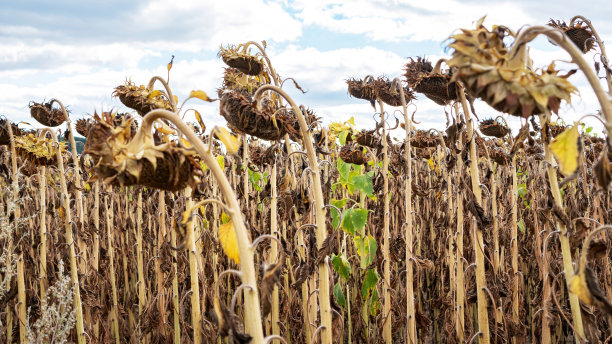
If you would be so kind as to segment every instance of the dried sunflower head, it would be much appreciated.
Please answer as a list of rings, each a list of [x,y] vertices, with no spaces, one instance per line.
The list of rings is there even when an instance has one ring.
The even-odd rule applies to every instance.
[[[380,77],[374,81],[374,85],[376,93],[381,100],[385,103],[391,106],[402,106],[402,101],[401,96],[399,91],[392,92],[392,81],[384,77]],[[404,91],[405,103],[408,104],[414,97],[413,93],[405,86]]]
[[[87,135],[92,124],[92,119],[81,118],[76,120],[75,124],[75,128],[77,132],[78,133],[82,136],[87,137]]]
[[[34,102],[29,103],[30,112],[31,116],[37,120],[40,123],[48,127],[56,127],[60,125],[66,121],[66,118],[64,114],[60,109],[56,108],[52,108],[52,103],[48,102],[43,104]]]
[[[201,173],[201,169],[194,159],[195,151],[178,146],[174,141],[155,146],[151,132],[139,132],[135,137],[131,137],[131,123],[133,119],[124,120],[120,126],[115,126],[111,115],[103,112],[102,117],[94,114],[94,122],[90,130],[84,152],[92,156],[97,163],[93,168],[94,176],[91,180],[101,180],[112,185],[119,186],[141,185],[173,192],[180,190],[188,186],[195,187],[199,181],[198,177]]]
[[[33,133],[29,133],[31,134],[15,137],[15,146],[17,155],[21,157],[26,163],[36,166],[48,166],[57,164],[56,146],[52,140],[47,138],[38,137]],[[62,154],[66,151],[66,146],[64,142],[58,142]]]
[[[568,26],[564,21],[550,19],[550,21],[546,24],[554,28],[562,30],[579,49],[581,52],[586,53],[594,48],[595,37],[593,33],[588,26],[581,21],[576,21],[572,26]]]
[[[376,93],[375,89],[374,84],[360,79],[356,79],[352,78],[352,79],[345,80],[348,86],[348,91],[351,96],[359,99],[368,100],[374,107],[375,105],[376,97]]]
[[[237,69],[244,74],[256,76],[262,74],[264,71],[264,64],[261,58],[256,55],[252,55],[248,52],[241,51],[241,45],[235,46],[230,45],[226,48],[221,46],[218,54],[227,65]]]
[[[420,148],[436,147],[439,143],[437,137],[431,133],[423,130],[416,130],[414,134],[411,139],[411,144],[413,147]]]
[[[484,135],[493,137],[502,138],[506,136],[511,130],[504,124],[491,118],[483,120],[479,124],[479,129]]]
[[[276,111],[270,106],[263,106],[262,110],[257,109],[256,104],[250,101],[237,90],[223,92],[220,102],[220,113],[227,121],[230,128],[239,133],[245,133],[266,140],[274,141],[282,138],[287,133],[297,134],[292,124],[296,121],[295,116],[292,117],[290,112],[285,110]]]
[[[17,126],[16,124],[12,123],[6,119],[4,118],[0,118],[0,145],[8,145],[10,142],[10,138],[8,129],[7,125],[11,125],[12,129],[13,136],[17,136],[21,135],[21,131]]]
[[[417,60],[412,59],[405,65],[405,77],[409,87],[418,93],[422,93],[427,97],[440,105],[447,105],[452,101],[458,99],[457,92],[457,83],[451,80],[452,76],[449,72],[442,73],[434,71],[430,62],[426,58],[417,57]]]
[[[357,165],[364,165],[368,160],[366,156],[363,152],[362,148],[354,144],[348,144],[341,147],[339,154],[340,158],[345,162]]]
[[[117,86],[113,92],[113,96],[118,97],[123,104],[128,107],[137,111],[139,115],[144,116],[149,112],[156,109],[163,109],[172,111],[172,105],[164,93],[158,90],[149,90],[143,85],[138,86],[131,81],[127,80],[124,85]]]
[[[525,43],[512,50],[505,45],[503,41],[507,34],[507,30],[502,27],[494,27],[493,31],[482,26],[483,18],[477,22],[475,30],[462,29],[461,33],[451,36],[452,41],[449,46],[454,49],[452,57],[448,65],[457,69],[452,79],[461,81],[473,96],[481,98],[497,110],[516,116],[527,118],[533,115],[543,113],[547,108],[557,114],[561,100],[571,102],[571,95],[577,93],[577,89],[566,79],[572,72],[564,76],[560,76],[553,63],[538,73],[525,67],[527,56]]]
[[[218,95],[221,96],[225,90],[238,90],[242,93],[246,95],[251,95],[262,85],[270,81],[268,79],[266,75],[251,76],[242,72],[236,68],[225,68],[223,79],[222,87],[218,91]]]

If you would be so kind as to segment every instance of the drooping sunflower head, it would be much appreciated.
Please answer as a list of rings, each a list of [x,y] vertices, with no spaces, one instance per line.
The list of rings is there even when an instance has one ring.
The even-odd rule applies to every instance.
[[[564,21],[551,19],[546,25],[562,30],[579,49],[581,52],[586,53],[594,48],[595,38],[593,33],[588,26],[584,23],[580,21],[575,22],[572,26],[568,26]]]
[[[375,87],[373,82],[366,82],[365,80],[352,78],[345,81],[348,86],[348,91],[351,96],[360,99],[367,100],[373,103],[376,101],[376,94]]]
[[[392,81],[385,77],[380,77],[374,80],[374,85],[375,91],[378,97],[385,103],[391,106],[396,106],[394,107],[402,106],[402,102],[401,95],[399,91],[393,89]],[[405,103],[408,104],[414,97],[413,93],[406,86],[403,91],[404,91]]]
[[[561,101],[571,102],[571,95],[577,93],[577,89],[566,79],[573,71],[563,76],[556,70],[554,62],[544,69],[534,71],[526,67],[526,62],[528,58],[525,41],[516,47],[507,47],[503,40],[508,34],[508,30],[501,26],[493,27],[492,31],[482,25],[484,18],[477,22],[475,30],[461,29],[460,33],[453,35],[449,47],[453,48],[452,59],[447,63],[457,70],[452,79],[461,81],[472,95],[480,98],[499,111],[525,118],[542,113],[547,109],[557,114]]]
[[[264,71],[264,64],[261,57],[256,55],[252,55],[247,51],[242,50],[240,45],[236,46],[230,45],[226,47],[221,46],[218,54],[227,65],[236,69],[245,74],[254,76],[262,74]]]
[[[76,120],[75,124],[75,128],[77,132],[78,133],[82,136],[87,137],[87,135],[92,124],[92,119],[81,118]]]
[[[130,80],[126,80],[125,84],[116,87],[113,93],[113,96],[118,97],[125,106],[137,111],[139,115],[144,116],[149,112],[156,109],[163,109],[172,111],[172,106],[166,95],[162,92],[158,90],[151,90],[142,85],[138,86]]]
[[[29,105],[30,111],[31,116],[37,120],[37,121],[45,126],[50,127],[56,127],[60,125],[66,121],[66,118],[62,110],[57,108],[52,108],[52,102],[42,103],[31,102]]]
[[[39,137],[34,133],[28,133],[30,134],[15,137],[15,147],[17,155],[28,164],[35,166],[48,166],[57,164],[56,145],[58,145],[62,154],[66,151],[66,145],[64,142],[54,143],[53,140],[47,138]]]
[[[174,141],[155,146],[152,134],[141,129],[135,137],[131,135],[132,118],[123,120],[121,124],[115,127],[113,115],[104,112],[102,116],[94,115],[94,122],[89,132],[85,152],[93,157],[96,163],[93,168],[94,176],[91,180],[101,180],[112,185],[119,186],[141,185],[173,192],[183,189],[188,186],[194,187],[199,181],[198,177],[201,173],[201,169],[194,159],[195,151],[178,146]]]
[[[368,160],[366,156],[363,152],[363,148],[362,148],[355,144],[347,144],[341,147],[339,154],[340,157],[344,162],[359,165],[364,165]]]
[[[492,119],[485,119],[479,123],[479,129],[484,135],[489,136],[500,138],[504,137],[511,131],[505,124],[491,118]]]
[[[0,118],[0,145],[8,145],[10,142],[10,137],[8,129],[8,125],[11,125],[13,136],[17,136],[21,135],[21,131],[17,126],[17,125],[4,118]]]
[[[438,104],[441,105],[447,105],[452,101],[458,99],[456,82],[451,80],[452,74],[448,71],[442,72],[433,68],[430,62],[426,59],[418,56],[416,62],[412,57],[406,65],[404,75],[409,86],[416,92],[421,93]]]
[[[230,68],[225,68],[223,79],[222,87],[217,91],[220,97],[225,90],[238,90],[242,93],[246,95],[251,95],[262,85],[269,82],[269,80],[265,74],[261,75],[253,76],[243,73],[236,68]]]
[[[248,99],[238,90],[224,92],[220,101],[220,113],[227,121],[230,128],[234,131],[240,133],[245,133],[266,140],[274,141],[280,139],[287,133],[297,134],[293,126],[296,120],[294,115],[290,112],[284,109],[275,110],[271,103],[264,104],[261,110],[257,108],[256,104]]]

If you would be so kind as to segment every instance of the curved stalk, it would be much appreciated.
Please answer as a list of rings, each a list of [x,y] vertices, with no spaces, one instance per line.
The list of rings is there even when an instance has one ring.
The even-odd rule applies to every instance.
[[[262,55],[262,56],[266,62],[271,75],[275,86],[280,87],[280,80],[276,73],[275,69],[273,68],[270,60],[264,48],[257,42],[253,41],[249,41],[244,44],[243,52],[244,51],[246,51],[249,45],[253,45],[257,47],[260,51]]]
[[[63,198],[65,235],[66,242],[69,248],[69,254],[71,270],[71,280],[74,293],[74,307],[76,315],[76,322],[77,340],[78,344],[86,344],[85,337],[82,306],[80,292],[80,286],[78,276],[78,271],[75,248],[75,243],[73,238],[70,203],[61,151],[55,132],[48,128],[44,128],[40,133],[40,137],[44,137],[46,134],[50,134],[53,142],[57,144],[56,153],[56,157],[58,162],[61,191]],[[77,179],[79,174],[78,169],[76,169]],[[79,190],[77,194],[81,194]],[[61,105],[64,112],[63,105]]]
[[[391,326],[392,322],[391,305],[389,286],[391,276],[390,271],[390,261],[391,261],[389,245],[390,233],[389,191],[388,168],[388,154],[387,129],[385,121],[385,115],[383,105],[383,103],[379,98],[378,103],[379,103],[382,128],[383,158],[383,187],[384,203],[383,226],[383,249],[384,269],[383,298],[384,296],[383,313],[384,324],[383,331],[383,337],[386,343],[392,343],[392,338]]]
[[[168,82],[161,77],[159,76],[155,76],[150,79],[150,80],[147,86],[147,89],[152,90],[154,85],[155,81],[159,81],[162,84],[166,91],[168,98],[168,99],[173,110],[175,112],[177,111],[176,102],[170,87],[169,86]]]
[[[590,20],[581,15],[576,15],[570,20],[569,27],[573,26],[574,22],[577,20],[582,20],[590,29],[595,37],[596,42],[600,49],[600,53],[602,57],[602,62],[606,65],[604,65],[606,73],[606,79],[608,87],[608,92],[612,97],[612,75],[609,68],[609,62],[603,41],[601,39],[595,28],[592,24]]]
[[[512,50],[508,55],[513,57],[518,48],[528,42],[534,39],[537,35],[542,34],[564,49],[572,58],[573,62],[577,64],[584,74],[596,95],[599,102],[606,121],[606,127],[609,138],[612,131],[612,103],[609,98],[609,96],[604,90],[597,76],[584,58],[583,54],[578,49],[567,37],[562,31],[550,27],[540,26],[534,26],[526,29],[520,34],[514,43]],[[608,139],[608,146],[612,149],[612,140]]]
[[[264,92],[269,90],[277,93],[285,99],[291,105],[300,125],[303,145],[305,146],[313,179],[313,189],[315,196],[316,226],[316,238],[318,250],[322,247],[324,241],[327,237],[327,232],[325,220],[325,206],[322,189],[320,168],[316,156],[315,152],[305,119],[300,109],[294,101],[281,89],[275,86],[269,85],[264,85],[257,90],[254,96],[254,100],[258,103]],[[332,344],[332,319],[329,292],[329,266],[324,262],[319,263],[319,303],[321,322],[323,327],[321,335],[321,344]]]
[[[190,142],[203,161],[209,168],[217,181],[225,199],[225,202],[232,211],[229,215],[232,220],[240,254],[241,277],[243,284],[257,286],[257,276],[255,268],[253,250],[250,246],[250,242],[237,199],[233,190],[223,171],[210,151],[198,137],[176,114],[166,110],[158,109],[150,112],[144,117],[141,127],[135,139],[140,135],[147,135],[144,133],[150,133],[153,122],[157,119],[163,119],[173,123],[176,127]],[[251,344],[259,344],[263,343],[263,333],[258,292],[255,287],[244,292],[245,314],[245,329],[252,337]]]

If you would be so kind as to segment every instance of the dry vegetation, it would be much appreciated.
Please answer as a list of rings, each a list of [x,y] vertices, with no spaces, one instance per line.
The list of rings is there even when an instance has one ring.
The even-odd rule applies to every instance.
[[[610,240],[606,232],[612,220],[608,187],[612,174],[609,138],[593,136],[582,124],[551,123],[551,116],[577,92],[574,85],[551,64],[540,70],[531,66],[526,47],[535,36],[544,35],[568,52],[600,100],[597,118],[609,129],[612,124],[611,71],[602,42],[588,20],[578,17],[567,23],[551,20],[550,26],[528,27],[516,33],[503,25],[487,29],[482,20],[450,37],[451,56],[434,64],[421,56],[407,60],[404,79],[367,76],[347,79],[348,94],[372,104],[376,120],[372,129],[357,131],[353,119],[323,127],[314,110],[296,104],[281,87],[284,83],[272,66],[263,45],[253,42],[220,48],[220,57],[228,65],[216,100],[197,90],[179,104],[166,79],[154,76],[146,86],[127,81],[112,93],[134,113],[103,112],[72,123],[61,101],[30,104],[31,115],[44,126],[55,127],[68,123],[61,142],[52,129],[33,131],[0,119],[0,142],[2,146],[0,217],[0,341],[26,343],[414,343],[607,342],[612,336],[612,285]],[[417,129],[416,94],[422,94],[438,103],[447,120],[446,132]],[[195,112],[196,123],[182,122],[186,101],[216,102],[231,131],[219,126],[206,131],[206,118]],[[482,100],[501,112],[521,118],[522,128],[513,134],[502,116],[477,122],[472,104]],[[84,154],[77,156],[72,128],[88,138]],[[581,54],[596,48],[601,58],[592,70]],[[604,73],[607,94],[597,73]],[[407,139],[391,139],[401,130]]]

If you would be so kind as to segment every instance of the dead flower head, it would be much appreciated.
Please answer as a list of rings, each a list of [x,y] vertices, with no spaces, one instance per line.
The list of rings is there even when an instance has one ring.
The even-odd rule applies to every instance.
[[[164,93],[158,90],[149,90],[143,85],[138,86],[131,81],[127,80],[124,85],[116,86],[113,96],[118,97],[123,104],[128,107],[137,111],[139,115],[144,116],[149,112],[156,109],[163,109],[172,111],[172,105]]]
[[[91,155],[97,163],[93,168],[95,174],[92,180],[101,180],[112,185],[119,186],[141,185],[168,191],[178,191],[189,185],[193,187],[199,182],[200,168],[194,159],[195,152],[179,146],[174,142],[170,142],[155,146],[152,134],[141,130],[135,137],[131,137],[131,126],[133,119],[127,119],[119,126],[113,125],[113,116],[109,113],[103,113],[101,117],[95,113],[94,122],[89,133],[84,153]]]
[[[60,125],[66,121],[66,118],[64,114],[60,109],[56,108],[52,108],[52,103],[48,102],[43,104],[34,102],[29,103],[30,111],[30,115],[34,118],[40,123],[48,127],[56,127]]]
[[[575,45],[584,53],[586,53],[594,48],[595,37],[589,27],[580,21],[575,22],[572,26],[568,26],[564,21],[550,19],[550,21],[546,24],[554,28],[559,29],[564,32]]]
[[[405,67],[405,77],[409,87],[416,92],[421,93],[438,104],[441,105],[447,105],[452,101],[458,99],[457,92],[457,83],[451,80],[451,73],[447,73],[435,72],[430,62],[426,59],[418,56],[416,62],[412,57]]]
[[[264,64],[260,56],[248,54],[250,53],[241,50],[242,45],[234,46],[231,45],[226,48],[221,46],[218,54],[227,65],[236,69],[245,74],[254,76],[262,74],[264,71]]]
[[[449,46],[454,49],[452,59],[448,62],[449,66],[456,68],[457,72],[452,76],[456,80],[460,80],[473,96],[481,98],[497,110],[516,116],[527,118],[533,115],[542,113],[547,109],[557,114],[562,99],[570,103],[572,94],[576,94],[577,90],[566,78],[574,72],[561,77],[552,62],[548,67],[537,72],[526,67],[526,44],[517,47],[516,52],[509,49],[502,40],[507,36],[507,30],[499,25],[492,30],[483,27],[483,18],[477,22],[475,30],[461,29],[461,33],[456,34],[451,37],[452,41]]]

